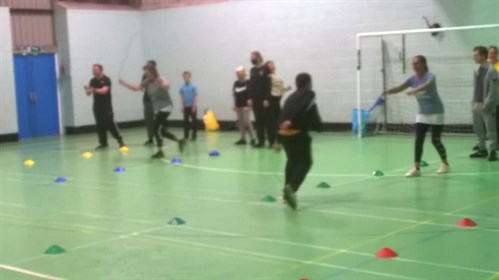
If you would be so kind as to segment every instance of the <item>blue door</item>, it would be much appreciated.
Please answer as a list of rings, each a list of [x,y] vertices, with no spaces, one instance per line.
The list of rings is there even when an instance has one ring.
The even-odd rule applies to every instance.
[[[57,135],[59,134],[59,121],[55,63],[55,56],[52,54],[40,54],[38,55],[14,55],[14,61],[16,88],[16,95],[19,135],[20,138]]]

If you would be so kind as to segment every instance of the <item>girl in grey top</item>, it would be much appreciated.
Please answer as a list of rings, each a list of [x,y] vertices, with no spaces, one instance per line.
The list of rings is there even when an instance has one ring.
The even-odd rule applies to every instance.
[[[443,174],[448,172],[449,166],[447,159],[446,150],[441,140],[444,121],[444,107],[437,90],[436,76],[428,70],[426,57],[419,55],[412,59],[412,64],[415,75],[408,78],[405,82],[398,86],[384,91],[383,95],[398,93],[411,88],[407,95],[416,97],[418,104],[418,113],[416,119],[416,130],[415,153],[415,158],[413,167],[406,173],[406,177],[413,177],[420,176],[420,164],[423,152],[423,147],[426,134],[431,127],[432,134],[432,142],[441,159],[441,164],[437,171],[438,174]]]
[[[155,67],[151,65],[147,65],[143,67],[145,78],[140,85],[136,85],[130,84],[121,79],[120,78],[120,83],[131,90],[136,91],[140,91],[144,90],[147,92],[148,96],[151,101],[153,109],[155,115],[154,118],[153,133],[157,143],[158,148],[158,152],[151,157],[154,159],[160,159],[165,157],[162,151],[163,141],[162,136],[178,143],[180,152],[182,153],[185,141],[181,140],[167,130],[168,124],[168,118],[173,108],[173,104],[168,90],[169,88],[169,84],[167,80],[160,76]]]

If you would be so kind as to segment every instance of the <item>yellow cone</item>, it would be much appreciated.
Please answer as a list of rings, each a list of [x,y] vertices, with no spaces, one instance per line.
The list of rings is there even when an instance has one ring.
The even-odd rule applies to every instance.
[[[25,166],[30,167],[34,165],[35,163],[33,160],[29,159],[27,160],[25,160],[24,163]]]
[[[81,155],[85,158],[88,159],[92,157],[93,156],[91,152],[85,152]]]
[[[129,151],[129,148],[126,146],[124,146],[119,149],[119,150],[121,153],[125,153]]]

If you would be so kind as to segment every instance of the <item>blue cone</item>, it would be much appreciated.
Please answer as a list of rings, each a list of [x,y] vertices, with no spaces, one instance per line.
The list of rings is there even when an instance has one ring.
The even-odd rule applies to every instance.
[[[125,168],[121,167],[116,167],[114,171],[116,173],[120,173],[125,172]]]
[[[210,150],[209,156],[220,156],[220,153],[216,150],[212,150],[211,152]]]
[[[174,158],[171,160],[171,164],[175,164],[176,165],[181,163],[181,160],[178,158]]]
[[[58,177],[53,181],[56,183],[63,183],[67,181],[64,177]]]

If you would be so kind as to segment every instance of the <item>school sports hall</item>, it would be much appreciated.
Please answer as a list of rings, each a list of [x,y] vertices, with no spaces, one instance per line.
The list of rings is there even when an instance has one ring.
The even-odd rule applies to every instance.
[[[460,1],[442,0],[406,1],[230,1],[111,0],[103,1],[0,0],[0,279],[258,279],[265,280],[388,279],[499,280],[499,162],[489,160],[494,148],[493,110],[495,77],[493,47],[499,45],[499,0]],[[296,192],[282,195],[291,184],[285,175],[286,163],[302,164],[290,155],[307,153],[309,146],[314,163]],[[259,103],[258,83],[269,83],[269,98],[279,97],[277,103]],[[322,122],[322,133],[309,123],[310,108],[316,108]],[[422,129],[429,127],[418,161],[417,151]],[[296,144],[294,135],[309,135],[311,143]],[[438,117],[426,112],[427,105],[443,109]],[[266,141],[259,147],[258,130],[263,128]],[[192,114],[197,132],[194,137],[191,124],[184,123]],[[252,120],[247,130],[238,130],[246,121],[246,115]],[[311,77],[310,83],[296,78],[305,72]],[[276,142],[265,128],[274,127]],[[276,85],[281,87],[282,97],[274,94]],[[290,199],[296,199],[297,209],[290,207]],[[293,168],[291,178],[302,171]],[[247,87],[248,96],[238,95]],[[473,122],[479,113],[482,122]],[[183,126],[191,130],[187,138]],[[396,95],[400,85],[407,85]]]

